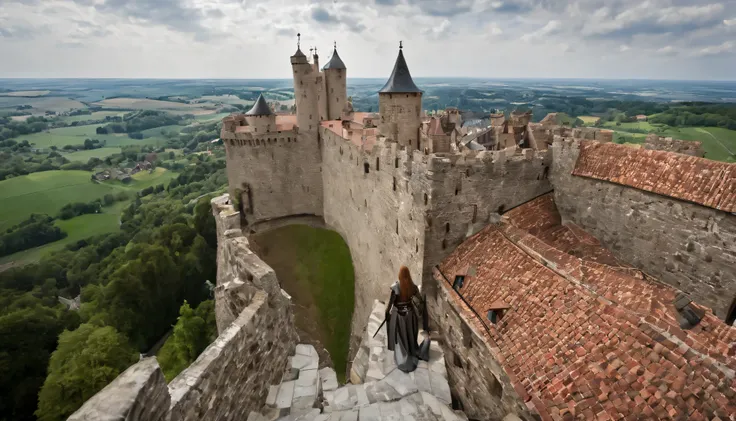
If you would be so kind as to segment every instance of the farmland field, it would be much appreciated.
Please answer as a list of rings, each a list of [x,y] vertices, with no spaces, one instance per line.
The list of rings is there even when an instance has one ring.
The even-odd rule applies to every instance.
[[[162,168],[157,168],[152,172],[142,171],[132,176],[133,180],[130,184],[123,184],[117,181],[101,183],[90,182],[91,172],[83,171],[51,171],[35,173],[0,182],[0,202],[7,205],[0,209],[0,230],[4,230],[26,218],[32,213],[45,213],[54,217],[65,204],[75,202],[88,202],[101,197],[108,193],[114,193],[123,190],[132,193],[150,186],[161,184],[165,185],[179,174]],[[68,220],[58,220],[54,223],[69,235],[65,239],[0,258],[0,266],[10,262],[25,263],[37,260],[43,255],[90,236],[116,231],[119,227],[119,215],[131,201],[123,201],[104,208],[102,213],[82,215]]]
[[[68,220],[60,220],[54,221],[56,225],[69,235],[65,238],[54,242],[6,256],[0,258],[0,266],[12,262],[16,264],[34,262],[44,255],[62,248],[65,246],[95,235],[113,232],[119,229],[119,217],[121,209],[118,205],[107,208],[103,208],[103,213],[82,215],[76,217]],[[120,203],[126,207],[129,203]]]
[[[121,116],[126,113],[119,111],[97,111],[90,114],[70,116],[66,116],[60,117],[62,121],[69,123],[75,122],[94,120],[99,120],[104,119],[109,116]]]
[[[163,146],[167,141],[164,137],[154,136],[138,140],[129,138],[126,134],[106,134],[102,135],[96,133],[96,128],[105,124],[93,124],[78,126],[52,129],[47,131],[16,137],[18,141],[26,140],[34,146],[40,148],[47,148],[51,146],[55,146],[61,148],[66,145],[82,145],[85,139],[97,139],[103,142],[106,147],[118,147],[128,145],[148,145]]]
[[[44,213],[54,217],[62,207],[68,203],[77,202],[87,202],[100,198],[106,194],[118,191],[116,187],[92,182],[91,177],[92,173],[87,171],[46,171],[13,178],[0,182],[0,202],[4,204],[0,209],[0,230],[6,229],[25,219],[32,213]]]
[[[0,96],[17,97],[38,97],[47,95],[51,92],[48,90],[41,90],[37,91],[16,91],[10,92],[0,93]]]
[[[589,124],[594,124],[600,120],[600,117],[592,116],[579,116],[576,118],[578,118],[583,121],[586,125]]]
[[[179,111],[184,110],[194,110],[203,108],[204,104],[189,104],[170,101],[165,101],[137,98],[113,98],[111,99],[106,99],[93,104],[94,105],[108,109],[125,109],[148,110],[175,110]]]
[[[63,153],[62,155],[71,161],[77,161],[86,163],[89,159],[95,157],[101,159],[103,159],[108,156],[122,152],[120,147],[106,147],[102,148],[87,150],[82,150],[74,152],[68,153]]]

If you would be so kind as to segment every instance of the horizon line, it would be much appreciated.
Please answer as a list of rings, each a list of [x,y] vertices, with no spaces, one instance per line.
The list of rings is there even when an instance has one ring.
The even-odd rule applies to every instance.
[[[472,80],[584,80],[607,81],[642,81],[685,82],[719,82],[736,83],[736,79],[657,79],[642,77],[614,78],[604,77],[495,77],[473,76],[414,76],[413,79],[451,79],[455,80],[459,79]],[[87,77],[83,76],[75,77],[4,77],[0,76],[0,80],[192,80],[233,81],[285,81],[293,79],[287,77],[277,78],[223,78],[201,77]],[[387,77],[347,77],[348,80],[352,79],[356,80],[363,79],[378,79],[383,80]]]

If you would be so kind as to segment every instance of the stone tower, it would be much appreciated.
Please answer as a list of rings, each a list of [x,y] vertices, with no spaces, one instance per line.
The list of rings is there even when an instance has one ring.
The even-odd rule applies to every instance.
[[[262,94],[260,94],[253,106],[249,111],[245,113],[245,119],[249,127],[251,127],[254,134],[261,134],[269,132],[276,127],[275,115],[271,110]]]
[[[327,120],[333,120],[340,119],[347,102],[346,66],[339,56],[335,44],[332,56],[329,62],[323,68],[326,85],[327,103]]]
[[[380,116],[379,131],[385,136],[403,146],[419,149],[422,102],[422,91],[414,84],[403,54],[403,49],[400,42],[400,49],[391,75],[386,83],[379,92],[379,110]]]
[[[300,133],[316,133],[319,123],[318,94],[318,83],[321,83],[321,78],[308,61],[306,56],[300,49],[300,43],[298,40],[298,48],[294,55],[290,58],[293,71],[294,90],[297,120],[297,124]]]

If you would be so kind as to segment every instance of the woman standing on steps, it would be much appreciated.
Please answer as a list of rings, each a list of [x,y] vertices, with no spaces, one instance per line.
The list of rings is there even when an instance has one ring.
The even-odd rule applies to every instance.
[[[398,368],[404,372],[411,372],[415,370],[420,359],[428,362],[429,356],[429,336],[420,345],[416,344],[419,331],[419,317],[421,316],[425,332],[429,332],[427,311],[424,298],[420,294],[418,287],[412,281],[409,270],[406,266],[401,266],[398,277],[399,281],[392,285],[390,297],[385,314],[387,322],[388,349],[394,352],[394,358]]]

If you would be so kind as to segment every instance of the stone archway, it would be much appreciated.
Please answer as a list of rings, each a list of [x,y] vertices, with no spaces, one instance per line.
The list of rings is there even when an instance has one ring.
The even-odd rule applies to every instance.
[[[355,272],[349,247],[338,233],[324,228],[324,224],[319,223],[319,216],[286,218],[278,221],[269,221],[269,225],[259,224],[248,237],[254,252],[275,271],[282,289],[291,296],[296,326],[301,342],[314,345],[320,355],[321,364],[333,366],[340,377],[347,372],[348,357],[355,295]]]

